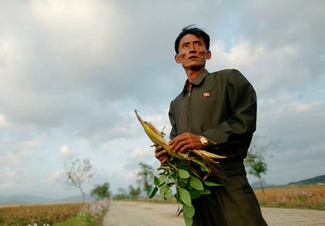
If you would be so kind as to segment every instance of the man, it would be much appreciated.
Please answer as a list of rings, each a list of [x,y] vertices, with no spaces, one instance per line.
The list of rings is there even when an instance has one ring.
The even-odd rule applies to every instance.
[[[183,152],[189,149],[205,150],[228,157],[219,163],[223,168],[227,179],[209,178],[224,185],[219,187],[213,187],[209,196],[204,195],[197,199],[192,200],[195,210],[193,221],[193,226],[215,226],[219,225],[236,226],[262,226],[267,225],[262,216],[260,208],[254,193],[247,180],[243,161],[246,156],[253,134],[256,128],[256,95],[253,87],[239,71],[233,69],[209,73],[205,68],[206,61],[212,57],[209,49],[210,41],[209,35],[202,30],[188,25],[181,32],[175,42],[175,61],[183,67],[187,76],[187,79],[182,91],[170,104],[169,116],[172,127],[170,136],[171,140],[169,144],[172,150],[176,152]],[[168,159],[166,152],[160,146],[155,149],[155,156],[163,165]]]

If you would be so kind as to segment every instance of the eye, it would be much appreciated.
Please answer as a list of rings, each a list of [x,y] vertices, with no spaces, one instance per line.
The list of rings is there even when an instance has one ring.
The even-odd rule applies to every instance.
[[[183,48],[188,48],[189,44],[185,44],[184,43]]]

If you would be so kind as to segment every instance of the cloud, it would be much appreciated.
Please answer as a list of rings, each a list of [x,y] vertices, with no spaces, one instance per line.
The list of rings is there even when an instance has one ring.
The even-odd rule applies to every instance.
[[[17,172],[16,171],[11,169],[8,167],[6,167],[6,177],[11,178],[9,177],[13,177],[17,175]]]
[[[20,164],[24,161],[28,159],[34,152],[33,150],[21,150],[23,151],[13,152],[9,153],[6,158],[7,162],[15,165],[19,165]]]
[[[48,184],[53,186],[57,184],[59,181],[60,183],[63,182],[59,180],[61,180],[63,175],[64,175],[64,170],[62,169],[58,169],[60,170],[56,170],[52,172],[50,172],[47,178]]]
[[[6,116],[5,116],[1,114],[0,115],[0,129],[2,129],[6,128],[10,126],[10,123],[7,121]]]
[[[211,47],[213,57],[210,63],[214,67],[220,66],[224,68],[236,68],[240,69],[256,88],[259,97],[264,97],[271,94],[275,95],[284,90],[292,92],[302,92],[306,88],[302,86],[303,82],[312,79],[313,81],[315,76],[320,76],[319,72],[314,72],[317,62],[305,65],[297,63],[303,61],[301,54],[301,46],[292,46],[288,44],[276,48],[272,48],[264,44],[256,45],[249,41],[242,43],[238,43],[228,50],[221,41],[216,41]]]
[[[152,149],[151,151],[147,149],[147,150],[138,149],[134,149],[131,154],[129,158],[130,160],[145,156],[151,156],[152,154]]]
[[[10,182],[8,183],[4,183],[0,184],[0,190],[5,191],[6,191],[6,190],[11,188],[13,184],[14,183]]]
[[[60,152],[60,156],[61,160],[65,161],[66,160],[71,159],[74,155],[74,151],[70,149],[68,145],[63,145],[62,147],[61,145]]]
[[[259,114],[259,122],[261,123],[259,127],[265,134],[269,134],[273,137],[277,136],[282,139],[285,137],[285,141],[287,144],[292,143],[292,145],[302,145],[304,148],[307,144],[305,140],[308,140],[308,145],[311,145],[312,143],[321,141],[322,127],[317,125],[317,120],[323,121],[325,114],[325,101],[319,102],[320,101],[306,103],[302,104],[303,103],[296,102],[291,99],[284,98],[282,101],[267,101],[260,103],[261,107],[264,111]]]
[[[31,14],[35,20],[36,25],[40,26],[48,37],[46,44],[51,52],[59,58],[56,59],[66,65],[73,64],[71,65],[83,64],[84,66],[94,68],[103,66],[110,62],[112,58],[108,54],[117,47],[112,44],[119,39],[119,28],[121,24],[121,19],[119,13],[111,2],[82,0],[80,1],[65,1],[61,0],[55,1],[43,1],[35,0],[30,2],[30,10]]]

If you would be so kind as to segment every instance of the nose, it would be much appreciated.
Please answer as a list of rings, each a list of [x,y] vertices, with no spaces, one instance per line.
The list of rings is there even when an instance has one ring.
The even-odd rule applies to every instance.
[[[193,51],[195,52],[195,44],[191,44],[190,47],[190,52],[194,52]]]

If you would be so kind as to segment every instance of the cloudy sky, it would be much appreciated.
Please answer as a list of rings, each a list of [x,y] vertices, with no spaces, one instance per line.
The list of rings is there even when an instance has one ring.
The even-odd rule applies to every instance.
[[[58,198],[79,194],[79,190],[68,190],[58,181],[65,160],[89,158],[96,170],[94,180],[84,184],[84,190],[88,193],[94,185],[109,182],[114,194],[121,188],[126,188],[131,184],[135,186],[136,174],[141,161],[156,168],[159,164],[153,155],[151,143],[144,133],[132,110],[138,109],[141,116],[161,130],[167,124],[165,131],[169,132],[170,128],[167,114],[170,101],[179,93],[186,78],[184,71],[174,60],[173,43],[183,26],[195,24],[210,34],[212,58],[207,64],[207,70],[212,71],[228,68],[235,68],[241,71],[254,86],[258,96],[258,127],[256,132],[260,142],[279,141],[278,147],[269,150],[266,158],[269,170],[265,177],[266,183],[283,184],[325,174],[325,142],[323,129],[325,125],[325,5],[322,0],[288,0],[284,1],[260,0],[229,1],[221,0],[192,1],[186,0],[142,1],[122,0],[0,0],[0,194],[5,196],[24,194]],[[248,176],[251,183],[258,181],[254,177]]]

